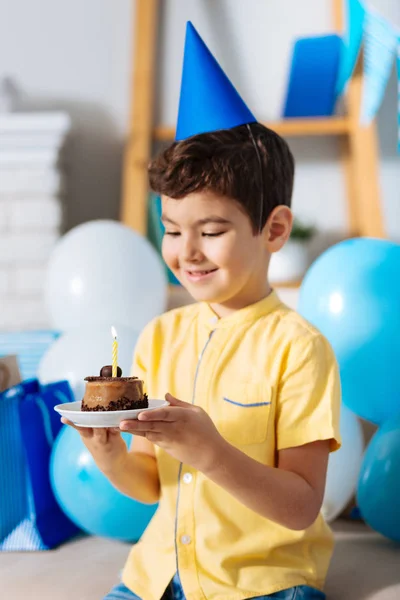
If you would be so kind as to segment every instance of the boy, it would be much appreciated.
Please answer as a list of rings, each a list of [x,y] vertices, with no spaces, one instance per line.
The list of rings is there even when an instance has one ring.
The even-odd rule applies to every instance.
[[[329,452],[339,448],[338,422],[340,401],[339,378],[335,358],[326,340],[306,321],[282,304],[268,282],[268,267],[271,254],[280,250],[289,237],[292,225],[291,198],[295,165],[288,146],[278,135],[257,123],[190,24],[186,40],[185,59],[176,142],[150,164],[150,186],[162,196],[162,219],[165,226],[163,257],[169,267],[198,303],[166,313],[146,326],[135,350],[133,373],[145,381],[149,397],[158,398],[167,393],[168,407],[142,413],[137,421],[123,421],[120,429],[134,433],[133,447],[129,452],[118,432],[107,430],[79,430],[100,469],[122,493],[147,503],[159,502],[159,508],[139,543],[132,550],[123,573],[123,583],[112,590],[106,600],[185,598],[189,600],[242,600],[250,598],[312,599],[325,598],[322,589],[332,550],[332,534],[320,515]],[[196,72],[196,87],[193,93],[187,80]],[[210,94],[209,81],[218,92]]]

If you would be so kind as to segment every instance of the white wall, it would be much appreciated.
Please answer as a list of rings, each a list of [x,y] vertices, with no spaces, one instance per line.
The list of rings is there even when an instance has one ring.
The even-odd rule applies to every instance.
[[[68,196],[67,227],[95,217],[117,217],[120,192],[121,154],[129,115],[133,0],[0,0],[0,76],[10,75],[22,89],[21,107],[61,107],[71,111],[76,130],[69,167],[71,183]],[[158,116],[167,124],[175,124],[185,25],[187,18],[192,20],[258,118],[273,119],[279,116],[285,91],[292,40],[296,36],[322,34],[331,31],[331,0],[167,0],[163,0],[163,26],[160,36],[160,79]],[[338,152],[337,140],[330,138],[289,140],[297,160],[294,209],[301,217],[315,221],[322,229],[334,231],[342,229],[345,221],[345,198],[343,177],[337,162]],[[399,158],[396,154],[396,81],[394,72],[378,119],[381,151],[381,178],[387,228],[391,237],[400,238]],[[400,3],[396,0],[374,0],[381,12],[400,25]]]
[[[67,199],[67,227],[97,217],[117,217],[120,192],[121,157],[129,110],[131,55],[132,0],[0,0],[0,78],[6,75],[12,77],[21,90],[20,108],[66,108],[73,117],[74,131],[68,167],[70,182]]]

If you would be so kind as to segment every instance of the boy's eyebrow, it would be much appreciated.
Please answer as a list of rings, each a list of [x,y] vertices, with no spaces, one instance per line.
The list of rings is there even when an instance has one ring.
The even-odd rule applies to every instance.
[[[203,219],[201,219],[195,222],[194,225],[203,225],[211,223],[225,224],[231,224],[231,221],[228,220],[224,218],[217,216],[210,216]],[[165,223],[167,222],[168,223],[174,225],[178,225],[174,221],[167,216],[163,214],[162,216],[161,214],[161,221]]]

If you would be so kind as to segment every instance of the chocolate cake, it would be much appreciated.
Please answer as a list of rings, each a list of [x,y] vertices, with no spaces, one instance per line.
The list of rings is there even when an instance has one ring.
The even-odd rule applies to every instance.
[[[148,407],[148,397],[143,391],[143,381],[135,377],[122,377],[122,371],[118,366],[117,377],[112,377],[112,366],[104,366],[100,372],[100,376],[91,376],[84,378],[87,382],[84,396],[81,406],[81,411],[108,411],[131,410],[146,408]]]

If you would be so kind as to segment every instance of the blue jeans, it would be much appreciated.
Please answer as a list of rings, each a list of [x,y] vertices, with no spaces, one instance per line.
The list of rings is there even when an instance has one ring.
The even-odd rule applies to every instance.
[[[297,586],[277,592],[267,596],[258,596],[256,600],[266,600],[270,599],[281,600],[326,600],[325,594],[320,591],[308,586]],[[129,590],[125,585],[121,583],[113,588],[107,596],[102,600],[141,600],[138,596]],[[179,576],[176,574],[164,594],[162,600],[186,600],[180,583]]]

